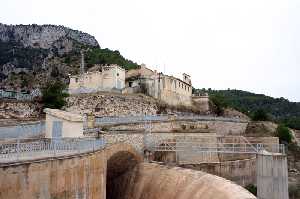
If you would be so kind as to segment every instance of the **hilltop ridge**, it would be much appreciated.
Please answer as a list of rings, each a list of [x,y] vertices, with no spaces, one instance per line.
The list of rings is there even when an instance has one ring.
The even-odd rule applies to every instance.
[[[56,43],[61,42],[66,42],[66,40],[74,40],[80,43],[85,45],[99,47],[99,45],[95,37],[87,33],[80,31],[71,29],[63,26],[49,25],[35,25],[37,24],[29,25],[7,25],[0,23],[0,40],[3,42],[17,42],[21,43],[25,47],[29,47],[36,48],[49,49],[56,45]],[[68,48],[65,52],[68,52],[72,48]]]

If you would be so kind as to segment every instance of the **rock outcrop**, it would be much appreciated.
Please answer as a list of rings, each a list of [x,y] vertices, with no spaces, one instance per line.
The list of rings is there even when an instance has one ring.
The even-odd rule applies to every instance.
[[[0,23],[0,87],[1,87],[7,90],[17,90],[21,89],[26,90],[43,87],[46,82],[58,80],[68,83],[68,73],[77,73],[80,63],[80,51],[83,49],[95,49],[100,47],[95,37],[83,32],[71,29],[63,26],[47,25],[5,25]],[[70,60],[71,55],[74,57]]]
[[[29,119],[40,118],[41,109],[42,109],[41,105],[31,102],[25,102],[5,101],[0,101],[0,119],[17,119],[24,120]]]
[[[65,45],[66,51],[70,51],[72,49],[67,47],[73,40],[85,45],[92,46],[99,46],[97,40],[92,36],[86,33],[61,26],[49,25],[5,25],[0,23],[0,41],[5,42],[14,42],[21,43],[25,47],[48,49],[52,48],[59,42]]]
[[[125,95],[109,93],[98,93],[94,94],[87,94],[70,96],[67,100],[66,110],[76,113],[86,113],[93,112],[97,116],[116,116],[137,115],[151,115],[156,114],[158,110],[157,105],[155,100],[149,97],[142,95]]]

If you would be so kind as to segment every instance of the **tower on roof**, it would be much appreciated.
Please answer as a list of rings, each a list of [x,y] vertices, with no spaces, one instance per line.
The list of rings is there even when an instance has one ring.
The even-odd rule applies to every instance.
[[[188,84],[191,85],[191,79],[190,75],[189,75],[185,73],[183,73],[183,81]]]

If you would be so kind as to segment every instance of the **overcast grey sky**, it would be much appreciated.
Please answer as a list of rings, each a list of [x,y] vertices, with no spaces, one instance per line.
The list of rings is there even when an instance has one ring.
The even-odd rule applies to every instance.
[[[143,63],[152,68],[180,77],[183,72],[191,74],[193,85],[197,88],[207,88],[220,89],[235,88],[264,94],[275,97],[285,97],[292,101],[300,101],[300,0],[2,0],[0,11],[0,22],[8,24],[53,24],[62,25],[87,32],[95,36],[101,46],[120,51],[124,56],[139,63]]]

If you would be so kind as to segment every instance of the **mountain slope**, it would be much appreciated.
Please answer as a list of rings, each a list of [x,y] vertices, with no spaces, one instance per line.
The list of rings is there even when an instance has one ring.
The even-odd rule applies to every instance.
[[[68,74],[78,74],[80,65],[80,51],[84,49],[87,67],[90,67],[94,64],[118,64],[126,68],[137,68],[137,64],[123,57],[118,51],[114,51],[107,49],[101,49],[96,39],[92,36],[86,33],[68,28],[63,26],[47,25],[5,25],[0,23],[0,87],[14,90],[18,89],[29,90],[38,87],[43,87],[46,82],[58,79],[66,83],[68,82]]]
[[[220,95],[224,97],[228,105],[248,115],[250,115],[257,110],[262,109],[269,113],[274,120],[280,122],[284,122],[292,128],[300,129],[300,102],[290,102],[289,100],[282,98],[274,98],[260,94],[257,94],[245,91],[237,90],[208,90],[197,90],[203,92],[207,92],[211,95]]]

